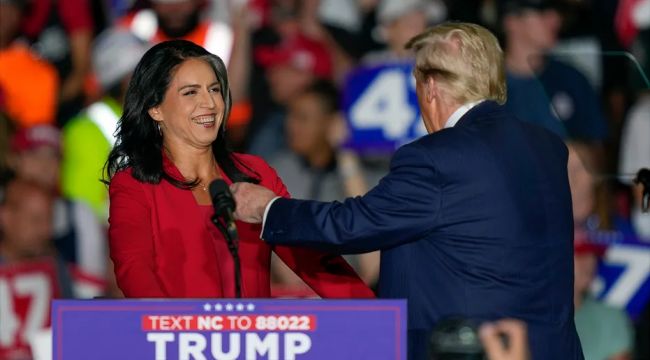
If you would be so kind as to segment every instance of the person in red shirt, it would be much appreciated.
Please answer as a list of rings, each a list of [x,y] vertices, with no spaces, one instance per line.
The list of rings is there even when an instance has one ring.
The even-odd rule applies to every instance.
[[[125,109],[117,135],[116,145],[109,156],[106,175],[110,182],[109,243],[118,285],[127,297],[215,298],[235,296],[234,263],[223,235],[210,221],[214,213],[207,185],[216,179],[222,179],[229,184],[235,181],[258,183],[285,197],[289,195],[284,185],[273,169],[258,157],[230,152],[225,145],[225,127],[231,107],[231,98],[226,68],[222,60],[194,43],[184,40],[172,40],[155,45],[145,54],[136,68],[126,95]],[[303,249],[269,246],[260,239],[261,226],[237,222],[241,277],[241,296],[250,298],[270,296],[270,259],[272,250],[321,297],[374,297],[372,293],[340,256]]]

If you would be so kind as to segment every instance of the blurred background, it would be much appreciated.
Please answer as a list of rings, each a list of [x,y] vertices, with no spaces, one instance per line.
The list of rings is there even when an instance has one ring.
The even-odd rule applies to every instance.
[[[364,194],[388,171],[389,159],[396,148],[424,134],[415,96],[412,54],[404,49],[405,42],[429,26],[448,20],[475,22],[490,28],[499,37],[506,57],[509,108],[522,120],[542,125],[565,139],[570,151],[568,168],[574,207],[575,239],[575,273],[565,276],[575,276],[576,323],[587,359],[650,359],[650,214],[641,212],[642,187],[633,181],[638,170],[650,165],[650,0],[93,0],[0,0],[0,360],[40,358],[29,349],[49,326],[49,299],[56,298],[122,297],[115,284],[107,249],[108,199],[107,186],[101,182],[103,166],[110,151],[130,75],[142,55],[152,44],[177,37],[191,40],[220,56],[228,66],[234,107],[227,124],[227,136],[233,149],[262,156],[278,171],[293,197],[331,201]],[[312,297],[316,295],[278,259],[273,260],[273,294],[277,297]],[[375,287],[380,266],[377,252],[346,257],[369,286]]]

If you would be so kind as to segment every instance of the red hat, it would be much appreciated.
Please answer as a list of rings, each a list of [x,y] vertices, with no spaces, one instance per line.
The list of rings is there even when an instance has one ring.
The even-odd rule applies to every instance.
[[[593,254],[598,257],[602,257],[607,249],[606,245],[594,242],[589,239],[586,232],[576,232],[574,236],[574,255],[578,255]]]
[[[38,125],[28,128],[23,128],[16,132],[12,138],[11,145],[12,150],[17,153],[42,147],[50,147],[60,154],[61,152],[61,133],[59,129],[50,125]]]
[[[332,75],[332,63],[330,54],[325,45],[320,42],[299,35],[275,45],[259,45],[255,51],[255,58],[263,67],[270,67],[280,65],[290,65],[296,68],[310,72],[314,75],[321,78],[330,78]]]

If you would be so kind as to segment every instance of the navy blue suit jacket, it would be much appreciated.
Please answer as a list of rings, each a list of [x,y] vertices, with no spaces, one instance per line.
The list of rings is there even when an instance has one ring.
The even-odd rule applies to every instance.
[[[581,347],[575,330],[573,306],[573,228],[571,200],[567,174],[567,150],[561,139],[543,128],[519,120],[493,101],[484,101],[465,114],[454,127],[441,130],[402,147],[394,154],[389,174],[364,196],[333,203],[284,199],[277,199],[269,210],[262,236],[268,243],[306,246],[342,253],[357,253],[382,249],[379,286],[380,296],[386,298],[404,298],[408,299],[409,359],[426,358],[427,337],[435,323],[443,317],[457,315],[481,320],[513,317],[524,320],[528,325],[531,352],[534,360],[561,359],[582,359]]]

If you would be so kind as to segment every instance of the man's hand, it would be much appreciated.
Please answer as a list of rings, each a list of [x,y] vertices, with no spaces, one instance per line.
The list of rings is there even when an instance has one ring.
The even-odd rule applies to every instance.
[[[238,220],[249,223],[262,223],[265,209],[268,203],[277,196],[274,192],[264,187],[244,182],[237,183],[234,183],[229,187],[235,199],[236,205],[236,210],[234,214],[235,218]]]
[[[484,324],[480,327],[479,334],[489,360],[526,360],[530,359],[528,345],[526,326],[522,321],[511,319],[504,319],[492,323]],[[502,337],[503,335],[506,340],[505,344]]]

